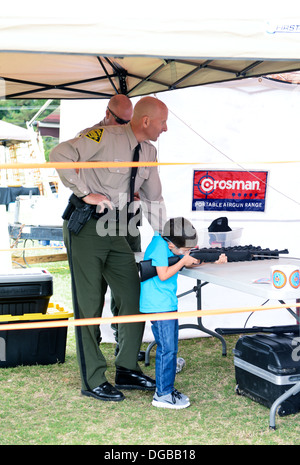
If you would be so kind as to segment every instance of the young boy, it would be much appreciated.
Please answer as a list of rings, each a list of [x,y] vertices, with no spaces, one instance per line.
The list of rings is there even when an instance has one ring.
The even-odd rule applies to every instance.
[[[141,283],[140,307],[141,313],[177,312],[178,302],[176,295],[178,273],[182,267],[196,265],[200,262],[189,255],[189,250],[197,245],[198,238],[196,230],[190,222],[183,217],[171,218],[166,224],[162,235],[156,233],[146,250],[144,260],[152,259],[152,265],[156,267],[157,275]],[[153,398],[152,405],[160,408],[182,409],[190,405],[189,398],[175,389],[174,384],[175,379],[178,347],[178,319],[171,320],[152,321],[152,331],[157,345],[156,354],[156,390]],[[175,264],[168,267],[168,258],[177,255],[183,257]],[[219,258],[218,262],[226,261],[226,256]]]

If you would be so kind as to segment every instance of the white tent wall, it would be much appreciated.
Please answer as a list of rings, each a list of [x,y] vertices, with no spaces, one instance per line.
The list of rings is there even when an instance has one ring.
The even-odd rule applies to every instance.
[[[161,94],[157,96],[169,106],[168,132],[161,135],[157,143],[159,162],[194,162],[194,166],[159,166],[159,169],[169,217],[182,215],[190,219],[199,231],[208,227],[212,220],[220,216],[227,216],[231,227],[243,227],[241,244],[281,249],[288,248],[291,256],[300,257],[300,205],[298,181],[299,173],[299,163],[281,163],[298,159],[299,133],[297,129],[300,98],[298,88],[286,84],[280,86],[267,81],[255,79],[224,87],[212,85]],[[192,211],[193,169],[215,169],[238,170],[242,167],[247,170],[265,170],[269,172],[265,212],[210,212]],[[61,101],[61,141],[70,138],[83,128],[94,124],[103,118],[107,101]],[[204,309],[257,306],[263,303],[260,298],[209,284],[202,289]],[[294,320],[286,310],[255,312],[249,320],[249,325],[291,324]],[[250,314],[204,317],[204,324],[207,328],[243,326]],[[179,311],[196,310],[196,299],[194,293],[179,300]],[[143,251],[151,239],[153,231],[146,221],[141,229]],[[178,293],[192,288],[195,284],[191,279],[180,276]],[[188,329],[180,332],[180,338],[202,336],[202,332]],[[105,341],[113,341],[112,331],[105,325],[102,336]],[[146,324],[145,341],[152,340],[151,326]],[[110,316],[108,295],[104,316]],[[196,323],[189,319],[182,319],[181,323]]]
[[[164,95],[163,99],[171,111],[169,119],[169,132],[161,137],[159,143],[160,161],[197,161],[205,164],[193,167],[161,167],[160,170],[169,216],[183,215],[189,217],[198,229],[207,228],[212,220],[220,216],[227,216],[231,227],[243,227],[241,245],[251,244],[274,249],[288,248],[291,256],[300,257],[300,209],[299,186],[299,163],[280,163],[285,161],[298,160],[299,132],[297,128],[300,99],[299,88],[286,85],[278,86],[259,80],[252,80],[234,84],[232,88],[208,86],[195,89],[188,89]],[[265,170],[269,172],[265,212],[191,212],[193,169],[213,169],[238,170],[242,167],[247,170]],[[203,308],[224,308],[262,305],[262,300],[256,297],[233,291],[210,284],[202,289]],[[291,324],[293,320],[289,313],[285,311],[254,312],[247,327],[255,325]],[[211,329],[218,327],[243,327],[249,314],[204,317],[204,325]],[[180,310],[195,308],[195,295],[184,297],[180,303]],[[179,292],[183,292],[192,286],[189,278],[179,277]],[[182,337],[191,330],[183,330]],[[179,121],[178,116],[185,124]]]
[[[238,84],[234,84],[232,88],[210,86],[194,89],[186,89],[178,92],[165,94],[161,97],[170,109],[168,133],[160,137],[159,144],[160,161],[182,161],[200,163],[199,165],[182,167],[161,167],[160,171],[169,215],[187,215],[200,227],[207,227],[213,219],[219,216],[228,216],[231,227],[243,227],[242,243],[274,248],[289,248],[291,255],[300,256],[299,231],[300,223],[299,172],[299,145],[298,116],[300,101],[300,88],[285,84],[278,88],[271,88],[268,82],[251,81]],[[265,212],[191,212],[192,180],[194,169],[210,169],[241,170],[264,170],[269,172]]]

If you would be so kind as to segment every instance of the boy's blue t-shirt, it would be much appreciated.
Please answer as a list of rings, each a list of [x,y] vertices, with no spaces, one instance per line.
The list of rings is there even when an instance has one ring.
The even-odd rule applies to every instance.
[[[175,275],[164,281],[161,281],[158,276],[149,279],[141,283],[140,304],[140,312],[145,313],[155,313],[173,311],[177,311],[178,301],[176,294],[177,290],[177,284],[178,272]],[[147,248],[144,256],[144,260],[152,259],[152,266],[168,266],[168,258],[174,256],[168,246],[168,243],[162,238],[160,234],[156,232]]]

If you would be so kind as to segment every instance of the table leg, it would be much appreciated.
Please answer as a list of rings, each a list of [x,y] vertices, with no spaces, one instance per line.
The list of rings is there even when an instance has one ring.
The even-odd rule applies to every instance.
[[[297,382],[295,385],[279,397],[272,405],[270,411],[270,416],[269,427],[274,430],[276,429],[275,424],[275,417],[277,408],[281,405],[281,403],[293,395],[296,395],[299,391],[300,393],[300,382]]]
[[[201,331],[219,339],[222,344],[222,356],[227,356],[227,348],[225,339],[219,334],[204,327],[202,323],[202,318],[201,317],[197,318],[197,324],[187,324],[179,325],[179,330],[184,329],[195,329]],[[201,283],[201,280],[197,280],[197,286],[195,286],[190,290],[183,293],[177,296],[179,298],[191,293],[192,292],[196,292],[197,304],[197,310],[201,310],[202,306],[201,291],[202,287],[210,283],[207,282]],[[149,366],[150,362],[150,352],[156,343],[154,340],[153,342],[149,343],[147,348],[145,352],[145,366]]]
[[[145,352],[145,366],[149,366],[150,364],[150,352],[153,346],[154,347],[156,345],[156,341],[155,340],[150,343],[149,343]]]
[[[208,334],[217,338],[221,341],[222,345],[222,356],[226,356],[227,355],[227,351],[226,342],[223,337],[219,334],[204,327],[201,316],[197,320],[198,324],[187,324],[179,325],[179,330],[182,329],[196,329],[202,331],[207,334]],[[202,300],[201,291],[202,287],[208,284],[208,282],[201,283],[201,280],[197,280],[197,285],[192,290],[196,292],[197,304],[197,310],[201,310],[202,306]]]
[[[300,318],[298,312],[296,313],[291,310],[291,308],[286,307],[286,309],[296,320],[298,325],[299,323],[300,325]],[[284,305],[286,304],[283,300],[279,300],[280,303]],[[300,299],[296,299],[296,303],[300,303],[297,301]],[[300,326],[299,329],[300,331]],[[298,307],[297,308],[298,310]]]

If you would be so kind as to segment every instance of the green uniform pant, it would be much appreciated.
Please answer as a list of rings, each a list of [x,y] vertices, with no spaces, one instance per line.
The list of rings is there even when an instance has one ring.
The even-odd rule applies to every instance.
[[[139,230],[137,230],[138,235],[134,236],[132,236],[128,233],[125,237],[130,247],[133,252],[141,252],[141,237],[139,233]],[[119,315],[119,311],[117,306],[116,306],[114,297],[112,293],[111,294],[111,311],[114,317]],[[114,334],[116,342],[118,342],[118,325],[113,323],[111,326],[114,332]],[[104,278],[103,279],[103,289],[107,288],[107,284]]]
[[[97,220],[91,219],[82,229],[77,236],[69,232],[65,221],[64,226],[64,238],[68,253],[69,261],[73,278],[73,294],[74,312],[76,318],[90,318],[101,317],[102,313],[105,291],[102,287],[102,275],[111,288],[120,316],[139,314],[139,293],[140,287],[139,278],[133,252],[124,236],[98,236],[96,229]],[[81,376],[83,389],[92,389],[106,381],[105,372],[107,368],[106,361],[99,346],[99,326],[94,325],[76,327],[77,353]],[[144,330],[144,323],[124,323],[118,325],[118,335],[119,351],[114,363],[118,366],[140,371],[137,361]]]

